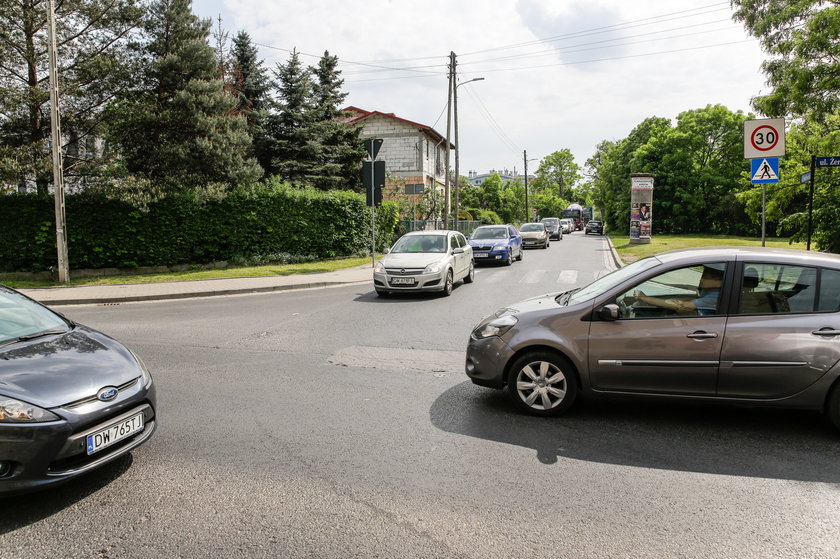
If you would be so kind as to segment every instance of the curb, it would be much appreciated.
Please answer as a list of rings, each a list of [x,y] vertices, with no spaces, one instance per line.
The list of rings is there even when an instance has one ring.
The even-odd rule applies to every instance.
[[[611,238],[605,235],[606,240],[609,248],[609,251],[612,257],[614,265],[617,269],[625,266],[625,263],[621,259],[618,254],[612,242]]]
[[[38,302],[48,306],[52,305],[59,306],[89,304],[116,304],[128,302],[160,301],[193,298],[223,296],[229,295],[286,291],[367,283],[367,281],[347,281],[345,282],[321,282],[302,284],[260,287],[248,287],[210,291],[174,293],[151,295],[139,295],[119,297],[110,297],[63,299],[57,299]],[[26,295],[38,301],[36,294],[29,290]]]

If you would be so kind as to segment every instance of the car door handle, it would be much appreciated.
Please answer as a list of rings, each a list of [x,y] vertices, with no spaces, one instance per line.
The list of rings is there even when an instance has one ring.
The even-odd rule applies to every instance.
[[[829,337],[836,336],[840,335],[840,330],[831,329],[827,327],[819,330],[812,331],[813,335]]]
[[[688,338],[693,339],[709,339],[718,337],[718,333],[711,333],[700,331],[687,335]]]

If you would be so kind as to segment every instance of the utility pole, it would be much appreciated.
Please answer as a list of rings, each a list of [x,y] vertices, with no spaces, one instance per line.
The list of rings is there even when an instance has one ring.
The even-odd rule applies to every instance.
[[[56,232],[57,255],[58,263],[58,278],[61,283],[69,283],[69,271],[65,211],[63,167],[61,150],[62,144],[60,129],[60,123],[57,69],[57,48],[55,18],[53,0],[47,0],[47,20],[49,36],[49,70],[50,90],[52,161],[53,166]]]
[[[527,164],[530,161],[534,161],[538,158],[527,159],[527,150],[523,150],[524,168],[524,172],[525,180],[524,178],[525,192],[525,221],[527,222],[531,221],[531,216],[529,206],[528,179],[528,175]]]
[[[459,210],[460,206],[459,193],[460,188],[459,183],[459,148],[460,144],[459,139],[459,131],[457,107],[457,88],[471,82],[485,80],[482,76],[454,85],[453,94],[454,122],[455,146],[455,182],[454,186],[455,194],[455,206],[454,210],[455,216],[455,229],[458,230],[459,220]]]
[[[450,152],[451,148],[450,137],[452,110],[452,102],[454,86],[456,58],[454,51],[450,51],[450,56],[447,109],[446,151],[445,156],[445,181],[443,229],[448,229],[448,221],[451,209],[450,198]]]

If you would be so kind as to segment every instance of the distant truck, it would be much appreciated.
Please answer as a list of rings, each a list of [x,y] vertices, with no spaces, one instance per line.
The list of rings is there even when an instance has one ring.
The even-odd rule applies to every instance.
[[[574,229],[578,231],[582,230],[584,225],[583,220],[583,208],[578,204],[572,204],[565,209],[564,209],[562,213],[562,217],[572,219],[574,225]]]

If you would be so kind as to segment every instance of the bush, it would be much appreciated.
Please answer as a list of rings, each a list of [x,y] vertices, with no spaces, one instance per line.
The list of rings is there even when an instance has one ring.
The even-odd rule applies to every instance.
[[[463,211],[468,212],[472,217],[473,220],[479,221],[483,224],[489,225],[504,224],[504,222],[500,216],[496,212],[489,210],[474,208],[468,208]]]
[[[346,191],[320,191],[309,188],[297,188],[275,181],[233,191],[223,198],[201,199],[191,192],[151,202],[143,209],[93,193],[66,195],[65,201],[68,236],[68,258],[72,268],[136,267],[203,263],[221,260],[263,262],[273,259],[308,258],[315,259],[370,254],[371,212],[362,194]],[[53,197],[13,193],[0,199],[0,272],[49,270],[57,264]],[[397,209],[394,203],[386,203],[376,210],[378,250],[386,246],[397,220]]]

